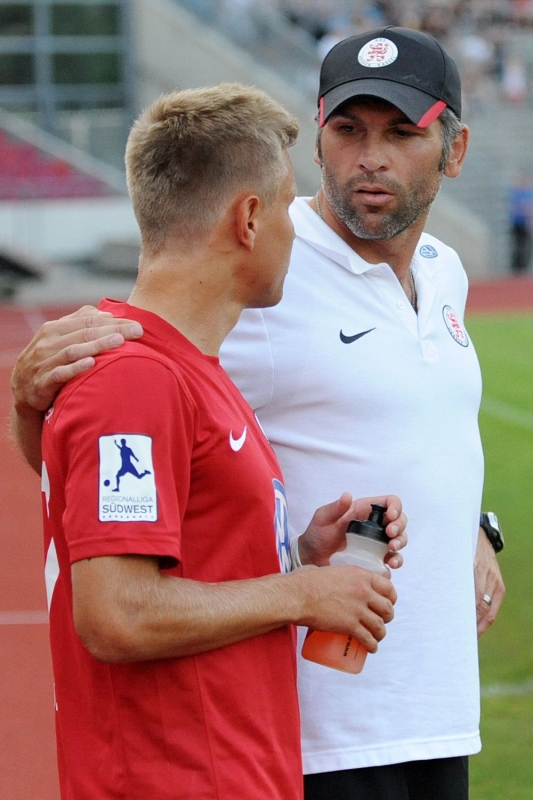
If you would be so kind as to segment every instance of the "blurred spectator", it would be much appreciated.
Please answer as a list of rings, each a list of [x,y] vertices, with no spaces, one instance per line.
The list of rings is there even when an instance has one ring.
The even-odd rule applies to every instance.
[[[379,14],[382,20],[377,25],[386,25],[401,26],[405,23],[403,22],[404,12],[404,2],[401,0],[377,0],[372,4]]]
[[[336,27],[336,20],[344,13],[340,3],[335,0],[279,0],[279,8],[288,21],[302,28],[316,43]]]
[[[331,48],[336,44],[346,38],[357,32],[351,29],[347,26],[339,26],[326,33],[317,43],[317,53],[320,59],[323,60]]]
[[[470,110],[475,110],[486,98],[492,94],[494,85],[491,78],[494,70],[494,45],[488,38],[476,31],[472,31],[460,37],[458,44],[458,63],[461,73],[464,94]]]
[[[528,268],[531,256],[532,246],[533,204],[533,186],[530,174],[525,171],[520,171],[516,176],[514,182],[509,191],[509,210],[511,245],[511,261],[510,266],[512,274],[523,274]]]
[[[511,0],[511,5],[513,9],[513,14],[515,22],[519,23],[531,23],[533,20],[533,2],[530,0]]]
[[[502,84],[502,92],[504,100],[510,102],[519,104],[525,102],[527,98],[527,76],[525,60],[520,54],[512,53],[505,59],[503,67]]]
[[[509,30],[504,24],[494,24],[489,28],[487,32],[493,47],[492,71],[492,75],[497,85],[501,85],[503,79],[505,63],[507,57],[507,53],[509,45]]]
[[[518,56],[515,49],[508,54],[516,33],[533,29],[533,0],[177,0],[183,5],[227,34],[233,41],[257,54],[261,49],[271,45],[273,27],[268,24],[268,14],[275,12],[298,30],[302,48],[316,53],[317,67],[331,47],[344,38],[387,25],[404,26],[422,30],[433,36],[455,56],[462,77],[466,110],[472,112],[497,95],[510,102],[522,103],[527,100],[526,59]],[[315,92],[317,75],[304,59],[307,72],[294,73],[294,59],[289,67],[275,49],[264,57],[267,63],[289,72],[304,91]],[[533,58],[533,48],[529,57]]]
[[[439,6],[436,5],[422,10],[420,25],[421,30],[432,36],[441,42],[445,42],[449,36],[454,22],[453,16],[451,12],[451,8],[448,8],[443,5]]]

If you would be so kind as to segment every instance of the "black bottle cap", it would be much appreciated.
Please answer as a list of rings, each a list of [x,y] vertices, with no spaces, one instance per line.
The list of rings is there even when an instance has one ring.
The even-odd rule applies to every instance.
[[[369,516],[368,520],[352,520],[348,527],[348,532],[367,537],[382,543],[389,543],[390,539],[385,532],[385,526],[383,523],[386,507],[379,504],[372,504],[372,510]]]

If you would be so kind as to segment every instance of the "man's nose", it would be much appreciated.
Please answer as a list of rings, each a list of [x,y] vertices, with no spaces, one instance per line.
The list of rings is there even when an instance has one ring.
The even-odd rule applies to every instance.
[[[360,143],[359,156],[359,166],[366,171],[373,172],[380,170],[387,169],[389,165],[389,159],[386,150],[386,145],[380,137],[367,135],[362,143]]]

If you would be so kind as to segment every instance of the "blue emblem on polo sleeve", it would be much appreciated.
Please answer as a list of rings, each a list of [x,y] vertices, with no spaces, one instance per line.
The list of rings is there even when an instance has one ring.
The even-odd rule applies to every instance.
[[[419,251],[420,255],[425,258],[434,258],[438,256],[438,252],[433,246],[429,245],[423,245]]]

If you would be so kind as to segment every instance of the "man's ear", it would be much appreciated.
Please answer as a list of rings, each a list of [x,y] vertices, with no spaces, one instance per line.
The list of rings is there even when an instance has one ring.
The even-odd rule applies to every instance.
[[[451,178],[458,177],[461,172],[463,163],[467,152],[469,140],[469,128],[465,125],[463,125],[461,131],[453,142],[448,160],[444,171],[444,175]]]
[[[236,210],[236,227],[238,240],[249,252],[253,249],[258,228],[258,220],[260,208],[260,202],[258,197],[254,195],[248,195],[239,200]]]
[[[314,162],[320,167],[322,167],[322,145],[321,143],[322,129],[318,128],[316,134],[314,156]]]

